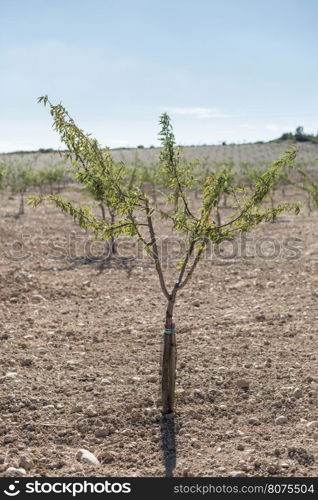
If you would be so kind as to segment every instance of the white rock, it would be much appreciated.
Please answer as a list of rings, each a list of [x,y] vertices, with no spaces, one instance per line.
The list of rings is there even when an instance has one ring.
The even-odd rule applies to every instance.
[[[33,294],[31,298],[32,302],[36,303],[44,301],[46,301],[46,299],[42,296],[39,294]]]
[[[280,425],[286,424],[288,420],[286,416],[278,416],[275,420],[275,424]]]
[[[100,465],[100,463],[96,456],[92,453],[89,451],[85,449],[80,449],[77,454],[76,457],[78,461],[91,465]]]
[[[294,397],[298,398],[297,399],[301,397],[302,395],[303,394],[301,389],[299,388],[295,388],[293,392]]]
[[[26,474],[26,470],[23,468],[8,467],[10,468],[6,469],[5,473],[10,476],[14,477],[18,477],[23,476]]]
[[[243,471],[232,471],[230,474],[231,477],[247,477],[247,474]]]
[[[104,378],[102,379],[101,380],[101,385],[110,385],[112,383],[110,379],[108,378]]]
[[[314,421],[312,421],[306,424],[308,425],[306,426],[308,430],[312,430],[316,428],[317,426],[318,428],[318,420]]]

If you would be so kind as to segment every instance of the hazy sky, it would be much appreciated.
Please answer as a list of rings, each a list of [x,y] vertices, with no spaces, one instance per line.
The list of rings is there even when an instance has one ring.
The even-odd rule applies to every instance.
[[[0,0],[0,151],[24,150],[60,146],[58,137],[51,127],[49,111],[36,103],[37,96],[48,94],[52,102],[63,102],[80,126],[111,147],[157,144],[158,117],[162,111],[168,111],[173,119],[177,139],[180,144],[216,144],[222,141],[235,142],[267,140],[303,124],[306,131],[316,133],[318,128],[318,107],[317,103],[318,71],[317,57],[318,51],[318,0],[310,0],[113,0]]]

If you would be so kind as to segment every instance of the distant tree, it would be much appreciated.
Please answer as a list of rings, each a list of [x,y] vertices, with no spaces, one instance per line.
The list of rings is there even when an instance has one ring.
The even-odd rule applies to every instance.
[[[283,141],[290,140],[294,140],[294,134],[290,132],[286,132],[288,133],[283,133],[281,137],[279,139]]]
[[[295,131],[295,135],[296,139],[301,138],[304,136],[304,128],[302,126],[298,126]]]
[[[295,184],[307,194],[307,203],[309,214],[311,214],[313,208],[318,209],[318,179],[317,175],[311,174],[305,171],[305,169],[298,165],[297,170],[301,177],[301,182]]]
[[[47,168],[47,167],[37,171],[38,185],[39,188],[48,188],[50,194],[60,193],[63,181],[65,181],[66,175],[66,170],[64,166],[60,166],[56,165],[58,166],[54,166]]]
[[[0,190],[4,189],[5,185],[5,180],[6,168],[5,164],[0,164]]]
[[[18,194],[20,197],[19,209],[15,217],[19,217],[24,214],[24,203],[25,195],[28,189],[32,187],[37,187],[39,182],[39,177],[37,172],[31,168],[31,166],[27,163],[24,163],[9,167],[6,171],[5,180],[6,186],[10,189],[12,194]]]

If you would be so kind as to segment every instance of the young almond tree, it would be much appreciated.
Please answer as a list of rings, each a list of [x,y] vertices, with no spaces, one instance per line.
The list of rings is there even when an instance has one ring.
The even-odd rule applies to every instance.
[[[117,220],[113,223],[97,219],[87,207],[77,206],[57,195],[40,195],[29,200],[35,206],[45,199],[54,204],[61,210],[74,218],[83,228],[90,229],[100,238],[108,238],[122,233],[138,239],[152,259],[158,275],[160,287],[166,302],[166,309],[163,339],[164,344],[161,375],[162,407],[163,414],[172,412],[174,408],[176,359],[176,331],[174,317],[174,309],[178,294],[189,282],[200,260],[209,241],[217,245],[239,233],[248,231],[262,222],[271,220],[273,216],[285,210],[299,211],[296,205],[281,204],[274,207],[262,209],[262,203],[268,194],[279,173],[295,159],[296,150],[288,151],[260,176],[250,194],[245,198],[234,197],[233,214],[220,226],[214,222],[216,202],[224,188],[223,181],[213,176],[207,178],[202,190],[202,200],[199,210],[191,202],[190,194],[194,180],[191,163],[186,162],[175,147],[175,140],[169,116],[164,112],[160,118],[161,131],[160,136],[162,147],[160,154],[161,181],[165,184],[168,209],[164,210],[157,210],[150,198],[137,186],[125,182],[125,167],[115,163],[109,151],[101,148],[96,140],[79,129],[63,106],[51,104],[47,96],[39,98],[39,102],[49,105],[55,128],[77,164],[79,181],[86,185],[93,183],[102,192],[107,189],[111,206],[117,216]],[[156,222],[159,217],[170,221],[172,230],[183,236],[186,243],[185,253],[178,267],[173,284],[169,286],[165,276],[159,251],[157,228]]]

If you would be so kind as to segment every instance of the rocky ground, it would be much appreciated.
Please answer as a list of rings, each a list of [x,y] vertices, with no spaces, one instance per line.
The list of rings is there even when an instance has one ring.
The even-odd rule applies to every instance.
[[[165,304],[155,272],[147,259],[100,261],[104,251],[100,244],[90,244],[90,238],[69,219],[51,206],[27,207],[24,217],[13,218],[19,201],[2,192],[0,199],[1,358],[0,363],[0,475],[21,474],[36,476],[159,476],[172,473],[177,476],[316,476],[318,471],[317,355],[318,293],[318,213],[308,216],[305,210],[297,217],[286,214],[275,224],[264,224],[252,232],[248,239],[227,244],[201,262],[193,279],[180,295],[176,308],[178,363],[175,419],[161,421],[159,402],[159,365]],[[165,258],[165,273],[172,278],[176,262]],[[136,250],[124,242],[119,249],[125,256],[136,255]],[[90,457],[82,454],[80,448],[93,453],[98,462]],[[19,472],[8,471],[9,467],[25,469]],[[169,256],[175,256],[176,248],[171,246]]]

